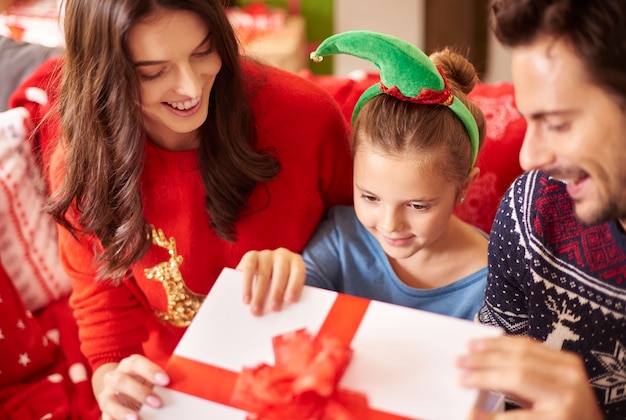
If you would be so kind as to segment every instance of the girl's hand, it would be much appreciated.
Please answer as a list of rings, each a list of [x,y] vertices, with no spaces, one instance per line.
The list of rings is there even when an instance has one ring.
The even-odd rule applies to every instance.
[[[575,353],[553,349],[540,342],[522,336],[493,338],[477,340],[470,343],[469,353],[459,359],[458,364],[464,371],[460,382],[465,386],[498,392],[510,396],[519,404],[521,408],[498,413],[489,413],[477,412],[472,419],[527,419],[548,418],[558,420],[563,420],[576,418],[592,420],[598,420],[603,418],[597,403],[595,394],[590,386],[582,359]]]
[[[269,300],[269,308],[274,311],[280,311],[284,302],[293,303],[299,299],[306,277],[305,265],[301,255],[292,252],[284,248],[279,248],[274,250],[250,251],[243,256],[237,268],[243,272],[244,278],[244,284],[243,299],[246,304],[250,304],[252,314],[257,315],[262,315],[265,302]]]
[[[92,381],[95,394],[102,412],[102,420],[130,420],[139,418],[139,411],[143,403],[156,408],[162,407],[162,399],[152,391],[155,385],[166,386],[169,382],[169,377],[160,367],[142,355],[133,355],[124,359],[119,363],[111,363],[100,366],[94,373]]]

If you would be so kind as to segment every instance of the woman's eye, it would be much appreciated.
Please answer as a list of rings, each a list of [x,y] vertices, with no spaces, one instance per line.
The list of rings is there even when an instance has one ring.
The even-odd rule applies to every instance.
[[[215,52],[215,49],[211,44],[208,48],[202,51],[195,53],[194,56],[201,57],[209,56],[210,55],[214,52]]]
[[[213,53],[215,49],[211,48],[207,50],[202,52],[198,53],[199,56],[207,56]]]
[[[166,67],[158,67],[156,68],[150,69],[154,71],[148,73],[149,68],[142,69],[142,71],[138,71],[138,77],[139,77],[141,81],[149,81],[157,79],[163,76],[166,72]]]
[[[139,75],[140,79],[143,81],[151,81],[157,79],[162,76],[163,72],[162,71],[155,74],[149,74],[151,75],[143,74]]]

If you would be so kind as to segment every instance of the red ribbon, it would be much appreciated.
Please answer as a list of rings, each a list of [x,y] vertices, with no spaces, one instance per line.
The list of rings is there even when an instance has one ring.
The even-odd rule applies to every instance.
[[[232,398],[238,381],[239,373],[179,356],[174,354],[168,363],[167,370],[171,380],[169,388],[221,404],[247,411],[251,408],[250,402]],[[344,294],[338,294],[336,299],[313,342],[313,347],[324,347],[323,341],[329,337],[337,340],[344,346],[348,347],[352,340],[369,305],[369,300]],[[339,389],[332,394],[332,398],[327,398],[321,403],[317,401],[302,401],[307,404],[320,404],[325,410],[322,417],[309,417],[313,419],[346,419],[350,418],[380,420],[407,420],[409,418],[369,408],[363,396],[357,392]],[[302,398],[318,399],[319,394],[309,392]],[[266,417],[285,419],[284,412],[281,412],[281,417]],[[193,375],[188,374],[193,371]]]
[[[403,101],[410,102],[418,104],[435,105],[439,104],[449,106],[454,102],[454,97],[448,84],[445,75],[438,65],[437,68],[444,82],[444,89],[440,91],[424,88],[420,91],[418,95],[409,97],[404,95],[397,86],[388,87],[383,84],[381,80],[380,84],[380,90],[384,93],[392,96]]]
[[[352,356],[352,350],[338,339],[334,337],[319,337],[316,341],[304,328],[274,337],[273,342],[276,364],[273,366],[263,363],[254,368],[244,368],[238,379],[233,396],[233,401],[241,403],[250,412],[255,414],[248,417],[255,420],[310,419],[348,420],[362,418],[358,414],[366,411],[367,400],[364,394],[358,392],[351,396],[350,410],[342,404],[339,395],[347,392],[336,390],[336,386],[349,363]]]

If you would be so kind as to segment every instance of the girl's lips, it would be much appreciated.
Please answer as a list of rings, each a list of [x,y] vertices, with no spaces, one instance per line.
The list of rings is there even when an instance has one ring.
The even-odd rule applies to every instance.
[[[387,244],[388,244],[395,247],[401,247],[406,245],[410,242],[411,238],[412,237],[400,238],[392,238],[385,236],[383,236],[383,238]]]

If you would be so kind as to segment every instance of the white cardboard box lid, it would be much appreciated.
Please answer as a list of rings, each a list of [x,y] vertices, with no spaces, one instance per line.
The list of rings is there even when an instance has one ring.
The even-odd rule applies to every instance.
[[[354,354],[351,362],[339,383],[339,387],[364,392],[371,408],[420,419],[463,419],[477,403],[491,409],[495,400],[473,389],[464,388],[458,385],[459,371],[455,364],[456,358],[466,352],[466,343],[472,338],[497,336],[502,334],[500,329],[450,317],[376,301],[371,301],[351,344]],[[243,366],[253,367],[262,362],[275,364],[271,337],[302,328],[316,334],[326,317],[337,296],[336,292],[305,286],[299,303],[287,305],[279,312],[268,312],[259,318],[251,315],[249,307],[242,302],[242,277],[239,271],[226,268],[219,277],[195,318],[174,352],[179,356],[239,372]],[[222,410],[219,419],[246,418],[241,411],[174,391],[165,389],[166,408],[159,410],[144,410],[150,419],[153,412],[161,418],[170,418],[175,413],[188,417],[199,410],[204,419],[213,410]]]

